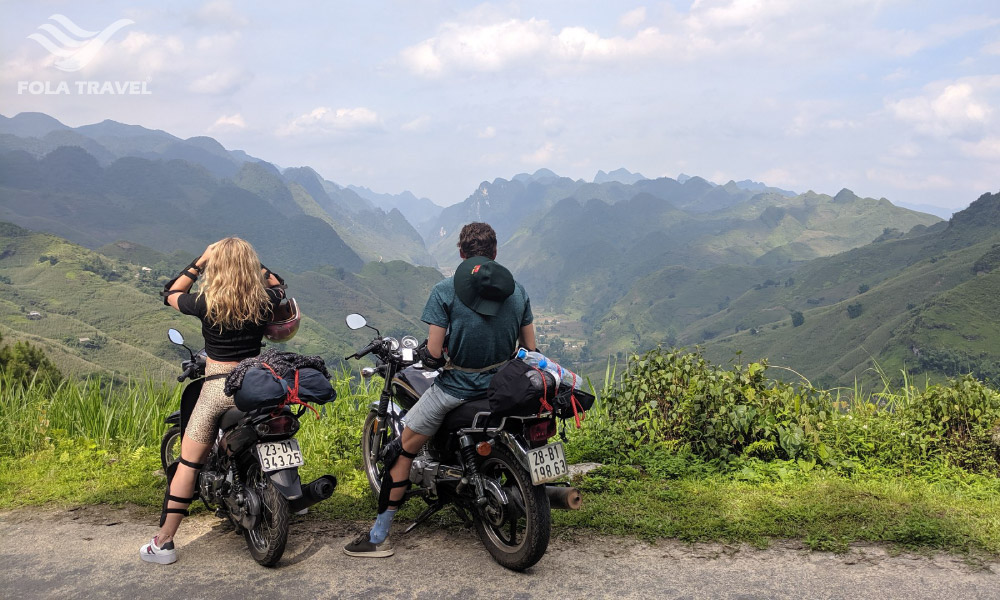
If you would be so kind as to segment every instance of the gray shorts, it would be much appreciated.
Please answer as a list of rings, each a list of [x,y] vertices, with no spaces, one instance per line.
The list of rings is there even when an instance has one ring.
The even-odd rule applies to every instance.
[[[467,401],[451,395],[436,385],[432,385],[420,398],[414,406],[407,413],[402,420],[404,424],[416,433],[423,435],[432,436],[437,432],[448,412]]]

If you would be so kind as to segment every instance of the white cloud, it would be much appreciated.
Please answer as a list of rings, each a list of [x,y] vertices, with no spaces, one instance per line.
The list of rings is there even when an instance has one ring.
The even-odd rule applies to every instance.
[[[297,117],[277,131],[278,135],[283,136],[314,133],[332,133],[362,130],[373,130],[381,127],[377,112],[365,107],[333,109],[329,107],[318,107],[310,112]]]
[[[219,117],[214,124],[209,127],[209,131],[234,131],[246,129],[247,125],[242,115],[238,113],[231,115],[224,115]]]
[[[251,75],[231,69],[224,69],[207,74],[193,81],[189,86],[189,90],[193,92],[202,94],[225,95],[231,94],[238,90],[252,78]]]
[[[977,87],[991,87],[988,81],[981,78],[942,84],[932,84],[924,95],[907,98],[887,103],[887,108],[898,119],[912,124],[916,130],[922,133],[947,137],[954,136],[974,135],[981,132],[992,114],[990,103],[982,98]]]
[[[530,154],[522,155],[521,161],[529,165],[544,166],[549,163],[555,154],[556,148],[552,142],[547,142]]]
[[[633,29],[641,25],[646,19],[646,7],[639,7],[629,11],[622,15],[619,20],[619,25],[624,28]]]
[[[496,137],[496,131],[495,127],[491,126],[487,126],[481,130],[477,134],[477,138],[484,139],[490,139]]]
[[[990,55],[1000,55],[1000,40],[993,42],[986,45],[982,48],[982,53]]]
[[[597,31],[573,24],[558,29],[545,19],[523,19],[498,16],[495,11],[474,11],[439,26],[437,34],[400,52],[400,62],[413,73],[434,78],[453,72],[496,72],[509,68],[524,67],[548,69],[609,63],[617,64],[653,58],[659,61],[679,62],[712,59],[742,59],[756,54],[802,63],[818,59],[829,62],[831,56],[906,56],[998,24],[1000,20],[964,17],[940,23],[920,31],[881,29],[876,23],[883,4],[869,0],[846,0],[835,2],[803,2],[796,0],[695,0],[687,12],[673,12],[629,36],[604,37]],[[622,14],[618,24],[625,29],[637,29],[647,22],[646,8],[640,7]]]
[[[1000,136],[990,136],[975,142],[962,144],[962,150],[965,155],[992,161],[1000,161]],[[992,187],[996,187],[994,182]]]
[[[431,120],[430,116],[426,115],[422,115],[400,126],[401,130],[409,132],[419,132],[426,131]]]

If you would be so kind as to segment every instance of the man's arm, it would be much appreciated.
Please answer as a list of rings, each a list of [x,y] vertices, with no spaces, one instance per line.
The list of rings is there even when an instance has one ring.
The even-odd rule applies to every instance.
[[[536,350],[536,345],[535,332],[532,322],[527,325],[521,327],[519,336],[520,346],[528,350]]]
[[[429,325],[429,331],[427,341],[427,349],[433,358],[441,358],[443,355],[443,351],[444,341],[447,330],[442,327],[434,325]]]

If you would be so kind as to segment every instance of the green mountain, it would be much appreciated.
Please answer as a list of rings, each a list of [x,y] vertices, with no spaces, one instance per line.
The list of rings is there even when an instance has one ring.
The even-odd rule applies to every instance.
[[[804,264],[775,285],[758,285],[732,300],[726,309],[692,323],[677,336],[680,343],[703,343],[708,357],[722,361],[731,360],[741,351],[744,358],[769,357],[772,363],[792,367],[820,385],[850,385],[856,380],[871,384],[879,378],[875,365],[892,377],[899,377],[901,370],[930,377],[973,372],[985,378],[1000,377],[1000,354],[994,342],[1000,338],[999,311],[994,300],[1000,290],[1000,194],[985,194],[949,221],[929,228],[917,228],[906,236],[893,231],[870,245]],[[802,324],[793,327],[791,314],[801,312]]]
[[[355,270],[368,260],[404,260],[417,264],[435,265],[419,234],[397,210],[386,212],[357,194],[326,181],[308,167],[289,169],[282,173],[271,164],[225,148],[211,137],[195,137],[183,140],[165,132],[111,121],[71,128],[42,113],[20,113],[12,118],[0,118],[0,155],[6,164],[0,166],[0,185],[36,192],[52,185],[45,178],[27,177],[20,170],[37,174],[38,168],[27,160],[26,154],[47,168],[70,169],[72,189],[59,190],[70,194],[82,191],[104,197],[122,190],[108,189],[106,178],[85,172],[94,168],[82,162],[96,162],[97,169],[112,170],[127,178],[133,170],[160,189],[146,190],[134,185],[127,191],[138,196],[124,199],[139,206],[138,213],[163,215],[163,210],[148,212],[140,195],[158,195],[168,205],[187,196],[186,209],[202,212],[204,202],[217,203],[217,187],[242,188],[270,205],[272,211],[260,216],[261,223],[251,223],[254,213],[225,204],[222,208],[230,211],[229,232],[248,237],[256,230],[255,245],[264,242],[262,235],[277,211],[277,229],[272,235],[315,238],[316,244],[293,239],[281,253],[292,260],[283,264],[297,269],[329,263]],[[153,237],[137,236],[130,222],[119,221],[105,237],[93,235],[90,227],[74,227],[78,224],[68,218],[61,223],[41,221],[14,208],[0,217],[27,227],[51,231],[92,248],[107,243],[111,238],[144,239],[147,244],[168,252],[175,249],[153,232]],[[50,156],[66,158],[66,148],[81,149],[94,160],[79,158],[79,164],[51,164]],[[224,235],[215,222],[215,230],[206,237],[198,230],[186,232],[202,246]],[[173,172],[187,169],[208,172],[198,182],[189,177],[175,182]],[[336,256],[325,255],[317,243],[328,243]],[[137,164],[136,158],[161,166],[157,169]],[[322,259],[291,259],[294,252]],[[165,180],[152,177],[155,170],[168,172]],[[333,238],[323,227],[309,219],[318,219],[334,232]],[[8,200],[12,205],[27,196],[19,193]],[[290,222],[304,230],[297,233],[286,227]]]
[[[174,275],[193,255],[165,255],[147,247],[125,241],[114,242],[95,252],[52,235],[30,232],[10,223],[0,223],[0,330],[6,344],[24,339],[42,348],[64,373],[80,377],[90,375],[140,376],[148,374],[156,380],[171,381],[184,354],[166,340],[166,330],[172,326],[183,333],[190,347],[201,347],[199,322],[164,306],[158,294],[164,281]],[[281,347],[307,354],[319,354],[333,367],[368,340],[364,335],[348,330],[343,319],[350,312],[362,313],[385,334],[426,336],[426,328],[418,318],[431,288],[442,276],[430,267],[417,267],[398,262],[366,264],[357,274],[330,265],[301,273],[284,272],[290,294],[298,300],[305,317],[297,337]]]
[[[142,240],[143,244],[164,252],[185,251],[197,253],[208,244],[226,235],[237,234],[249,240],[274,265],[297,270],[330,263],[356,272],[364,262],[325,222],[282,203],[282,197],[263,192],[263,198],[227,180],[219,181],[201,167],[179,160],[167,161],[125,157],[104,167],[80,147],[60,147],[39,160],[21,151],[0,154],[0,218],[36,230],[48,231],[93,249],[121,239]],[[259,174],[267,169],[251,162],[243,170]]]

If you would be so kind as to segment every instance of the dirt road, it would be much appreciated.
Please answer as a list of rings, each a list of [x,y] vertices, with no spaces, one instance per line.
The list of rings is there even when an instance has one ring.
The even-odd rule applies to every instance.
[[[766,550],[710,544],[689,545],[668,540],[652,545],[628,539],[584,535],[555,537],[542,561],[526,573],[511,573],[492,562],[473,532],[459,529],[444,531],[426,525],[395,541],[397,555],[387,559],[354,559],[341,554],[341,547],[360,525],[321,519],[295,518],[288,548],[278,569],[260,568],[249,556],[241,539],[219,520],[205,513],[186,520],[178,540],[179,562],[167,567],[140,562],[137,551],[155,532],[155,516],[143,509],[101,507],[60,510],[19,510],[0,514],[0,598],[211,598],[215,599],[272,598],[719,598],[731,599],[798,598],[1000,599],[1000,561],[971,561],[952,556],[893,555],[877,546],[854,547],[847,556],[808,551],[795,543],[779,543]]]

